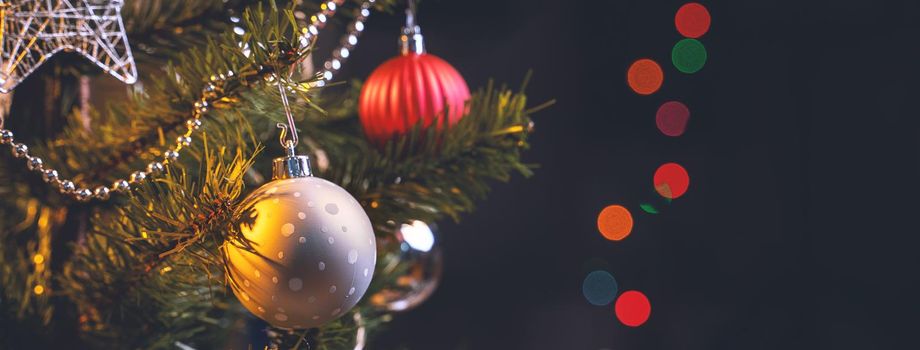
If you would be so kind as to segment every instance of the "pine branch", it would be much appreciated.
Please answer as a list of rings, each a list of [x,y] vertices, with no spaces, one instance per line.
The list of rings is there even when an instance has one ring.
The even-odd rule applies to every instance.
[[[276,88],[263,79],[280,68],[282,77],[293,61],[309,53],[309,49],[293,51],[297,29],[292,11],[283,13],[270,5],[266,11],[259,6],[240,17],[245,36],[227,33],[183,54],[140,95],[95,115],[90,133],[70,122],[62,136],[39,151],[49,163],[64,164],[63,174],[92,173],[79,181],[94,182],[110,175],[125,175],[130,169],[159,156],[159,149],[173,139],[211,75],[229,71],[237,72],[221,89],[221,100],[213,105],[199,136],[179,161],[168,165],[167,175],[137,189],[132,196],[104,205],[92,205],[90,233],[55,280],[58,287],[47,296],[68,301],[79,319],[81,336],[91,345],[102,348],[173,348],[176,341],[206,348],[220,347],[222,338],[244,311],[226,289],[220,246],[227,240],[242,240],[238,227],[242,220],[239,200],[244,194],[244,177],[266,177],[272,157],[255,157],[265,142],[266,154],[279,154],[274,123],[284,119]],[[432,222],[448,217],[457,220],[487,194],[492,180],[507,181],[515,172],[528,177],[532,167],[521,160],[521,152],[526,149],[530,120],[525,95],[489,85],[472,96],[468,116],[442,134],[420,128],[393,140],[387,150],[380,152],[365,140],[355,113],[354,97],[359,85],[343,94],[318,96],[308,82],[284,82],[301,98],[294,107],[299,125],[304,127],[302,151],[328,154],[331,163],[317,169],[320,175],[340,184],[363,202],[379,235],[389,235],[403,222],[414,219]],[[18,200],[0,200],[0,223],[0,322],[27,329],[21,334],[37,334],[40,328],[10,317],[10,300],[33,309],[24,318],[37,321],[51,309],[20,297],[32,287],[26,277],[32,273],[29,254],[39,245],[38,224],[30,223],[18,234],[10,220],[28,217],[30,200],[45,206],[73,204],[43,192],[47,189],[34,175],[14,172],[12,181],[28,181],[31,186],[15,188],[3,186],[4,171],[0,171],[0,194],[16,193]],[[362,313],[367,331],[374,331],[385,319],[364,302],[346,316],[320,328],[279,338],[282,345],[314,349],[342,349],[350,345],[357,327],[352,315]],[[394,275],[377,274],[369,295],[394,279]],[[325,115],[311,104],[327,107]],[[240,43],[252,50],[244,55]]]

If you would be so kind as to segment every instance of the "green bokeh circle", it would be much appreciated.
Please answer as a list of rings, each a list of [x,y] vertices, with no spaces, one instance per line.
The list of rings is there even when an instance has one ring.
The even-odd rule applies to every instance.
[[[672,61],[675,67],[681,72],[690,74],[695,73],[702,69],[706,62],[707,58],[707,53],[705,48],[701,42],[695,39],[688,38],[681,40],[675,44],[672,50]]]

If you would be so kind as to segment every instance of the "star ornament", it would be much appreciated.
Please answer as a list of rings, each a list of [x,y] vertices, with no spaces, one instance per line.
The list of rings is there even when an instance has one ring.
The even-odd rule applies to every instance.
[[[120,13],[124,0],[0,0],[0,42],[2,46],[0,53],[0,92],[9,93],[24,79],[43,63],[56,53],[63,50],[78,52],[90,60],[111,75],[128,84],[134,83],[137,79],[137,72]]]

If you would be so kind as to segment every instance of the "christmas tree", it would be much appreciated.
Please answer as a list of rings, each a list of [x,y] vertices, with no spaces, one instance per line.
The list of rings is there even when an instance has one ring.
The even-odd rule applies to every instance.
[[[13,150],[0,156],[0,348],[240,348],[263,332],[276,348],[355,349],[384,329],[395,307],[390,303],[407,279],[418,278],[414,261],[401,259],[406,230],[443,220],[457,220],[485,197],[493,180],[505,181],[514,173],[529,175],[532,167],[520,160],[531,128],[530,114],[542,106],[529,106],[523,92],[490,85],[473,90],[461,108],[446,94],[430,94],[427,105],[394,110],[397,121],[367,118],[361,80],[329,84],[354,47],[369,14],[398,15],[410,4],[397,0],[302,1],[192,0],[58,1],[2,1],[4,82],[3,147]],[[269,244],[252,239],[266,213],[252,214],[251,193],[273,179],[273,158],[290,159],[297,154],[312,158],[312,174],[344,188],[366,212],[373,235],[372,280],[365,293],[333,285],[328,293],[359,303],[323,314],[321,325],[296,324],[296,310],[278,308],[260,316],[261,305],[250,305],[250,280],[236,275],[229,250],[270,259],[278,269],[285,257],[267,257],[258,250]],[[321,30],[329,22],[347,32],[329,60],[313,69],[317,37],[342,35]],[[316,281],[293,278],[280,280],[266,273],[263,284],[303,293],[297,308],[318,308],[308,296]],[[423,53],[416,30],[411,18],[402,35],[409,56]],[[341,224],[340,240],[359,234]],[[124,81],[138,83],[123,87],[99,68]],[[347,263],[364,261],[351,251]],[[278,144],[279,124],[288,125]],[[334,216],[342,204],[324,209]],[[294,233],[282,227],[278,238]],[[300,220],[312,220],[299,211]],[[257,317],[269,322],[261,327]]]

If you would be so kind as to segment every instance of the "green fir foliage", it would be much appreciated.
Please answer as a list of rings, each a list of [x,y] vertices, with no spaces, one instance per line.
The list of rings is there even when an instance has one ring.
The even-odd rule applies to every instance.
[[[221,246],[229,239],[240,239],[241,201],[247,192],[269,178],[271,158],[281,155],[275,124],[285,120],[276,85],[268,83],[274,75],[287,76],[297,72],[294,61],[309,54],[311,48],[293,50],[301,24],[294,11],[314,11],[317,5],[245,1],[200,0],[196,1],[126,1],[124,15],[143,62],[162,66],[149,72],[142,92],[93,112],[88,130],[83,126],[76,111],[53,117],[67,122],[59,132],[31,136],[45,140],[32,151],[78,184],[102,184],[162,157],[161,151],[181,134],[203,87],[215,76],[225,75],[218,100],[202,118],[204,124],[176,162],[168,163],[164,174],[109,202],[76,203],[56,193],[16,158],[0,155],[0,333],[0,348],[61,348],[175,349],[179,343],[197,348],[226,348],[227,339],[246,339],[244,321],[247,314],[227,288]],[[299,151],[312,155],[317,175],[342,185],[364,205],[379,235],[390,235],[400,224],[415,219],[424,221],[457,220],[487,194],[493,180],[508,181],[514,173],[530,176],[532,167],[520,160],[532,125],[528,116],[538,108],[529,108],[524,94],[490,84],[474,93],[466,117],[443,133],[418,127],[379,150],[364,139],[354,104],[361,82],[323,92],[310,88],[311,77],[302,81],[283,81],[296,95],[291,96],[302,140]],[[370,308],[366,298],[354,311],[321,328],[295,331],[272,330],[279,348],[344,349],[352,347],[358,317],[371,336],[389,317]],[[368,296],[397,277],[378,271]],[[396,1],[378,1],[380,10],[393,10]],[[239,13],[239,23],[227,23],[227,13]],[[234,24],[246,30],[243,36],[232,33]],[[343,11],[356,8],[360,2],[350,0]],[[241,45],[251,50],[244,56]]]

